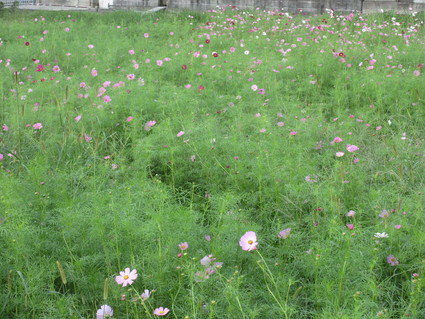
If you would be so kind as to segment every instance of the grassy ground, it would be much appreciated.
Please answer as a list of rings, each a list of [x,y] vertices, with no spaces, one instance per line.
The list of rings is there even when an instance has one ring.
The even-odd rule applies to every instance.
[[[246,12],[229,9],[210,12],[170,12],[146,15],[128,12],[92,13],[0,11],[0,126],[0,314],[0,318],[90,318],[106,318],[112,308],[114,318],[152,318],[164,315],[169,318],[424,318],[424,273],[425,97],[425,40],[424,13],[332,16],[291,15],[279,12]]]

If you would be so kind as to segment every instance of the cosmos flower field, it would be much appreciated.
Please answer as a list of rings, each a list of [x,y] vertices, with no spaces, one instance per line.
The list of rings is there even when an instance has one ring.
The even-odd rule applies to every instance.
[[[86,12],[0,11],[0,318],[295,318],[349,319],[364,318],[424,318],[425,306],[424,194],[425,190],[425,13],[337,14],[310,15],[258,10],[248,12],[228,7],[205,12],[171,11],[145,15],[135,12],[90,13]]]

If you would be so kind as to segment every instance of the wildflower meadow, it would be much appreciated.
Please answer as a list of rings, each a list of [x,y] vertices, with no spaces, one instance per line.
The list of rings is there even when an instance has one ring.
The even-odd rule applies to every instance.
[[[230,6],[204,12],[172,11],[144,14],[137,12],[59,12],[0,9],[0,319],[13,318],[129,318],[271,318],[296,319],[425,318],[425,219],[425,14],[415,12],[370,14],[328,12],[322,15],[256,10],[244,11]]]

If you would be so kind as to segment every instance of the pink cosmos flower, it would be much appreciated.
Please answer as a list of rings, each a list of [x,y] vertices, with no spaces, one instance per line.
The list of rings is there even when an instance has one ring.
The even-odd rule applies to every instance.
[[[183,251],[189,248],[187,247],[189,246],[187,242],[183,242],[183,243],[178,244],[179,248]]]
[[[145,130],[148,131],[149,131],[151,127],[153,127],[156,123],[156,121],[152,120],[154,121],[148,121],[145,125]]]
[[[107,90],[103,87],[99,88],[98,92],[99,92],[97,96],[99,97],[103,95],[106,91]]]
[[[418,77],[419,75],[420,77],[420,71],[416,70],[413,72],[414,76]]]
[[[134,55],[135,53],[135,51],[131,49],[132,50],[130,50],[127,52],[131,55]]]
[[[126,121],[129,122],[130,122],[134,119],[132,118],[134,117],[131,116],[127,117]]]
[[[38,72],[42,72],[44,70],[44,66],[42,64],[38,64],[40,65],[37,65],[36,71]]]
[[[399,263],[398,259],[393,255],[392,254],[387,257],[387,262],[392,266],[398,265]]]
[[[125,268],[125,271],[121,271],[119,276],[116,276],[116,282],[124,287],[128,286],[126,285],[131,285],[137,277],[137,271],[138,270],[134,269],[130,272],[130,268]]]
[[[87,86],[85,82],[82,82],[79,84],[80,88],[85,88]]]
[[[354,228],[354,224],[348,224],[346,225],[349,230],[353,230]]]
[[[334,143],[338,143],[342,142],[342,139],[339,137],[335,137],[333,140]]]
[[[262,95],[266,94],[265,93],[265,89],[264,88],[260,88],[259,90],[258,88],[258,93]]]
[[[8,131],[9,129],[9,128],[5,123],[2,127],[3,131]]]
[[[163,61],[161,60],[157,60],[156,63],[158,67],[159,65],[159,67],[163,65]]]
[[[208,256],[204,256],[200,261],[201,265],[205,267],[207,267],[217,259],[212,256],[214,255],[206,255]]]
[[[351,210],[345,215],[348,217],[354,217],[356,213],[355,211]]]
[[[284,122],[279,122],[276,124],[280,127],[283,127],[284,126]]]
[[[111,318],[113,315],[113,309],[108,305],[102,305],[100,309],[97,310],[96,315],[96,319],[102,319]]]
[[[128,80],[133,80],[135,77],[135,75],[133,74],[128,74],[127,77]]]
[[[185,134],[185,132],[183,131],[181,131],[177,133],[176,136],[179,137]]]
[[[69,32],[70,30],[67,26],[64,30],[65,32]]]
[[[403,226],[399,225],[395,225],[394,227],[395,229],[399,229]]]
[[[254,84],[254,85],[251,86],[251,90],[256,91],[258,90],[258,86]]]
[[[346,149],[347,149],[348,152],[354,152],[360,149],[357,147],[358,146],[348,144]]]
[[[146,300],[150,297],[151,293],[148,289],[147,289],[145,289],[143,293],[142,293],[140,297],[141,297],[144,302]]]
[[[88,46],[89,49],[93,49],[94,47],[94,45],[90,44]]]
[[[382,210],[378,216],[381,218],[385,218],[384,219],[389,217],[389,213],[388,210]]]
[[[91,74],[93,77],[96,77],[98,74],[96,69],[92,69]]]
[[[265,133],[266,131],[265,127],[264,129],[263,127],[261,130],[260,128],[260,133]]]
[[[256,233],[252,231],[248,231],[241,237],[239,243],[242,249],[242,250],[249,251],[255,250],[257,249],[258,241],[257,243]]]
[[[149,38],[149,34],[148,33],[144,33],[144,36],[145,38]]]
[[[43,128],[43,125],[40,123],[35,123],[33,126],[34,129],[39,130]]]
[[[103,87],[105,87],[105,88],[110,86],[111,82],[112,81],[105,81],[104,83],[103,81],[103,85],[102,83]]]
[[[291,228],[286,228],[288,229],[285,229],[279,232],[278,237],[284,239],[288,238],[290,236]]]
[[[167,308],[159,307],[154,310],[154,314],[157,316],[165,316],[170,310]]]
[[[336,155],[338,157],[343,157],[344,156],[344,152],[336,152],[335,156]]]
[[[0,153],[0,160],[3,160],[4,157],[3,154]]]
[[[83,115],[79,115],[75,117],[75,120],[77,123],[81,120],[82,116]]]
[[[92,137],[89,135],[85,133],[84,136],[85,141],[88,142],[92,141]]]
[[[56,64],[53,68],[53,70],[55,73],[60,72],[60,67],[57,65]]]
[[[112,101],[112,99],[108,96],[104,96],[103,99],[104,103],[108,103]]]
[[[290,135],[294,136],[298,134],[298,132],[297,131],[293,131],[293,129],[290,133]]]

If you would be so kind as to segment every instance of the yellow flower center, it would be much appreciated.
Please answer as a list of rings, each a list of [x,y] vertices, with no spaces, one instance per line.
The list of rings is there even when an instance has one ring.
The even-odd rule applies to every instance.
[[[124,275],[123,279],[124,278],[126,280],[130,277],[128,275]]]
[[[165,312],[162,310],[158,312],[161,314],[163,314]]]
[[[249,245],[253,244],[253,241],[252,240],[248,240],[248,244],[251,244]]]

